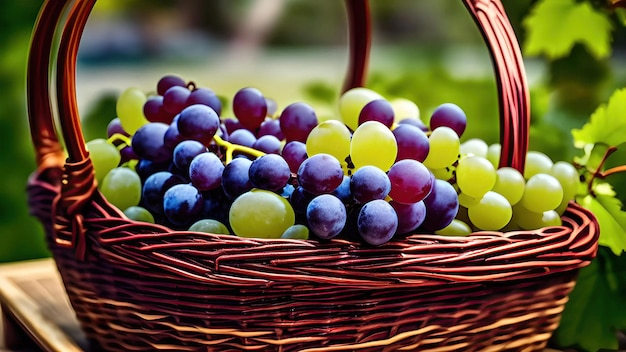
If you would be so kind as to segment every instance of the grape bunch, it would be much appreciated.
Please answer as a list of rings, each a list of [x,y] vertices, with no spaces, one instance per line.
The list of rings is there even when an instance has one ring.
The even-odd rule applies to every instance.
[[[477,139],[459,142],[467,123],[465,113],[456,104],[444,103],[435,109],[427,125],[422,122],[417,105],[408,99],[389,100],[367,88],[352,88],[340,97],[337,118],[320,119],[311,105],[301,102],[292,103],[279,111],[275,102],[254,88],[241,88],[232,98],[232,118],[221,113],[224,100],[209,89],[196,86],[175,75],[165,75],[158,81],[155,93],[147,95],[137,88],[127,88],[117,100],[117,117],[110,122],[107,131],[108,139],[96,139],[87,143],[99,188],[108,201],[123,211],[129,219],[163,224],[177,230],[188,230],[255,238],[328,239],[339,237],[381,246],[396,236],[419,232],[447,235],[465,235],[478,230],[498,230],[529,229],[560,224],[560,215],[576,192],[579,177],[573,166],[562,162],[553,163],[545,154],[529,152],[524,174],[512,168],[498,168],[499,147]]]

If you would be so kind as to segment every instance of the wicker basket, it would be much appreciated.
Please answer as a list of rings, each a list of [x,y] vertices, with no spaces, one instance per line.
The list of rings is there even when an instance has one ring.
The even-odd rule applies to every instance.
[[[91,161],[84,145],[75,95],[75,64],[80,37],[94,1],[45,0],[33,36],[28,71],[28,102],[31,130],[39,167],[28,183],[30,208],[44,225],[49,245],[82,328],[96,349],[133,351],[156,350],[195,351],[411,351],[530,351],[543,349],[557,325],[578,270],[595,257],[599,232],[597,222],[590,213],[572,203],[563,216],[563,226],[507,233],[483,232],[460,238],[418,234],[376,248],[340,239],[321,242],[296,240],[258,240],[231,236],[174,231],[166,227],[130,221],[96,190]],[[529,102],[524,70],[518,44],[499,0],[463,0],[480,29],[492,55],[500,97],[502,165],[523,169],[528,137]],[[365,0],[348,0],[351,57],[346,88],[362,85],[369,47],[369,11]],[[56,87],[51,87],[51,54],[56,52]],[[65,148],[60,145],[53,117],[58,116]],[[56,30],[61,33],[58,51],[53,48]]]

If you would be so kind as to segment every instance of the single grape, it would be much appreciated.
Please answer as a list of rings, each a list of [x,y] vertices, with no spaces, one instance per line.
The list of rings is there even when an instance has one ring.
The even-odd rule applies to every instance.
[[[487,158],[488,151],[489,147],[486,142],[480,139],[476,138],[472,138],[460,144],[460,152],[461,156],[467,156],[471,155],[483,157],[483,158]]]
[[[296,141],[305,142],[310,133],[318,124],[318,119],[314,110],[309,104],[298,102],[289,105],[284,109],[280,116],[279,121],[280,128],[284,135],[287,142]]]
[[[533,230],[545,227],[558,226],[562,225],[561,219],[558,213],[554,209],[539,213],[530,211],[520,204],[515,205],[513,208],[513,222],[523,230]]]
[[[407,234],[417,229],[424,221],[426,214],[426,208],[423,201],[415,202],[417,203],[405,204],[399,203],[395,201],[388,202],[394,209],[398,218],[398,227],[395,233],[402,234]]]
[[[430,121],[430,127],[432,131],[443,126],[448,127],[455,131],[458,137],[462,136],[467,124],[467,118],[465,113],[458,105],[450,103],[444,103],[437,107],[432,114]]]
[[[296,141],[286,143],[282,149],[281,154],[290,167],[291,172],[296,173],[303,161],[307,159],[308,155],[306,150],[306,146],[303,142]]]
[[[230,224],[235,234],[241,237],[256,238],[280,238],[285,231],[295,223],[295,216],[294,211],[288,201],[276,194],[269,191],[256,189],[245,193],[240,196],[232,203],[229,214]]]
[[[199,154],[192,159],[189,165],[189,177],[192,183],[198,190],[203,191],[212,190],[220,186],[221,186],[223,170],[225,168],[222,162],[216,154],[209,152],[206,152]]]
[[[429,140],[430,148],[429,153],[423,163],[430,169],[438,169],[450,166],[456,162],[460,153],[460,143],[459,138],[455,131],[448,127],[443,126],[437,128],[430,133]]]
[[[496,182],[492,190],[497,193],[505,197],[511,205],[517,204],[521,199],[523,195],[525,187],[525,181],[523,175],[516,169],[509,167],[503,167],[496,170],[497,177]]]
[[[164,213],[168,221],[176,227],[184,228],[188,228],[191,223],[195,221],[202,210],[203,202],[202,196],[196,188],[189,184],[177,184],[168,189],[164,194],[163,199],[163,203]]]
[[[165,110],[163,106],[163,97],[158,95],[154,96],[149,96],[143,107],[143,111],[144,115],[149,122],[159,122],[167,124],[170,124],[174,116],[175,115]]]
[[[126,146],[119,150],[120,157],[120,161],[119,166],[123,165],[132,160],[139,160],[139,158],[134,152],[131,146]]]
[[[361,209],[358,216],[357,223],[358,232],[363,239],[368,243],[372,245],[381,245],[388,242],[396,232],[398,227],[398,217],[393,207],[387,202],[383,200],[374,200],[365,204]]]
[[[395,161],[406,159],[411,159],[423,162],[426,158],[429,152],[430,148],[429,140],[426,134],[419,128],[408,124],[400,124],[392,131],[396,139],[398,150],[397,156]]]
[[[113,169],[120,165],[121,159],[121,155],[115,146],[103,139],[95,139],[86,143],[87,150],[89,151],[89,155],[93,164],[96,179],[100,184],[106,175]]]
[[[538,213],[542,213],[549,210],[554,210],[560,205],[563,198],[563,188],[556,178],[548,174],[538,173],[533,176],[527,181],[524,193],[520,202],[520,204],[529,210]]]
[[[345,160],[350,153],[350,146],[351,134],[347,127],[342,122],[335,120],[326,120],[311,130],[306,141],[306,153],[310,156],[323,153],[332,155],[339,160]]]
[[[231,143],[248,147],[252,147],[257,140],[253,133],[246,129],[239,129],[232,132],[229,136],[229,141]]]
[[[163,196],[168,189],[175,185],[185,183],[185,181],[182,177],[175,175],[168,171],[159,171],[146,178],[143,185],[141,197],[144,207],[155,214],[163,214]]]
[[[350,185],[350,190],[355,200],[361,203],[366,203],[372,200],[379,199],[385,199],[391,190],[391,183],[387,174],[377,167],[368,165],[360,168],[352,175]]]
[[[111,120],[107,126],[107,138],[111,138],[113,135],[118,134],[128,137],[130,136],[124,129],[119,118],[120,117],[116,117]]]
[[[254,187],[272,191],[277,191],[283,188],[289,180],[291,175],[288,164],[280,155],[274,154],[265,154],[252,162],[249,169],[249,177],[250,181]]]
[[[226,130],[229,135],[233,133],[235,131],[241,129],[246,129],[244,125],[240,122],[237,120],[233,118],[224,118],[222,122]]]
[[[293,208],[296,214],[306,214],[306,210],[310,202],[316,195],[306,191],[301,187],[296,187],[289,197],[289,201]]]
[[[177,121],[177,126],[180,134],[187,139],[193,139],[198,141],[207,146],[210,144],[218,129],[220,124],[220,120],[216,112],[211,108],[205,105],[199,104],[195,104],[187,107],[182,110]]]
[[[563,214],[570,201],[574,200],[578,190],[580,179],[577,171],[575,167],[568,163],[563,161],[555,162],[549,172],[549,174],[558,180],[562,186],[563,190],[563,198],[556,210],[558,214]]]
[[[374,91],[363,87],[356,87],[345,92],[341,97],[339,101],[339,108],[342,121],[354,132],[359,126],[358,121],[361,111],[366,104],[373,100],[382,99],[381,95]]]
[[[131,206],[123,211],[126,216],[131,220],[145,222],[154,224],[155,222],[153,215],[146,209],[142,207],[138,206]]]
[[[541,152],[535,151],[529,151],[526,156],[525,166],[523,175],[526,180],[530,179],[533,176],[540,173],[545,174],[549,173],[553,165],[553,161],[545,154]]]
[[[377,167],[384,171],[388,171],[395,161],[398,153],[398,148],[394,134],[384,125],[376,121],[367,121],[359,126],[353,134],[350,146],[350,154],[352,162],[356,169],[366,165],[372,165]]]
[[[451,166],[448,167],[440,169],[430,169],[430,170],[433,174],[435,178],[447,181],[453,180],[455,176],[456,168],[457,167]]]
[[[253,148],[268,154],[280,154],[282,146],[281,141],[273,135],[264,135],[259,138],[253,143],[252,148]]]
[[[155,163],[149,160],[145,159],[139,159],[135,167],[135,171],[140,177],[143,182],[151,175],[157,172],[162,171],[167,171],[170,166],[170,162],[160,163]]]
[[[420,228],[427,231],[434,231],[439,230],[449,225],[456,216],[459,209],[459,204],[456,191],[450,183],[442,180],[435,180],[431,193],[423,200],[426,208],[426,216]]]
[[[157,94],[164,95],[166,91],[170,88],[174,86],[186,87],[187,85],[185,81],[180,77],[176,75],[166,75],[159,79],[157,86]]]
[[[377,121],[381,123],[389,128],[391,128],[394,122],[394,111],[393,107],[390,102],[384,99],[375,99],[366,104],[360,112],[358,120],[358,124],[360,125],[367,121]]]
[[[352,205],[354,202],[354,198],[351,191],[350,186],[352,178],[350,176],[344,175],[343,179],[341,183],[331,194],[335,196],[341,200],[345,205]]]
[[[298,183],[308,192],[315,194],[329,193],[335,190],[342,182],[344,174],[341,165],[337,159],[331,155],[327,154],[316,154],[305,160],[300,166],[298,172]]]
[[[305,226],[300,224],[296,224],[294,225],[289,227],[281,236],[282,239],[293,239],[308,240],[309,238],[309,229]]]
[[[120,209],[126,209],[132,206],[138,205],[141,198],[142,187],[140,178],[136,172],[126,167],[118,167],[111,170],[104,178],[100,190],[105,198],[113,205]]]
[[[435,179],[432,173],[421,163],[415,160],[410,159],[406,159],[396,162],[390,169],[388,174],[391,184],[391,189],[389,195],[394,201],[405,204],[415,203],[420,201],[429,195],[434,185]]]
[[[189,94],[186,102],[186,106],[190,106],[196,104],[200,104],[205,105],[211,107],[215,111],[218,116],[220,116],[222,111],[222,104],[219,98],[211,89],[205,88],[197,88]]]
[[[347,218],[346,208],[339,198],[329,194],[322,194],[312,199],[307,206],[306,216],[309,227],[319,238],[328,239],[335,237],[342,231],[345,226]]]
[[[170,149],[165,146],[164,141],[164,136],[169,126],[165,124],[157,122],[147,123],[138,129],[133,136],[131,142],[134,153],[141,158],[150,160],[156,163],[161,163],[169,161],[172,156]]]
[[[496,182],[497,174],[492,164],[486,159],[481,156],[464,156],[459,160],[456,169],[456,176],[457,184],[461,192],[471,197],[478,198],[480,199],[486,192],[492,189]]]
[[[505,197],[493,191],[488,191],[481,199],[479,203],[468,208],[468,216],[473,225],[482,230],[496,231],[501,229],[507,225],[511,219],[512,215],[512,207]]]
[[[394,112],[394,120],[398,123],[403,120],[408,119],[413,119],[419,121],[421,124],[420,115],[420,111],[417,105],[412,101],[408,99],[404,98],[395,98],[390,101]]]
[[[222,187],[225,193],[229,198],[233,199],[246,192],[252,189],[252,185],[249,178],[249,171],[252,161],[244,158],[235,158],[225,166],[222,176]]]
[[[142,126],[148,122],[144,116],[143,111],[143,107],[147,99],[146,95],[138,88],[131,87],[123,91],[116,102],[116,112],[122,126],[126,132],[132,135]]]
[[[487,158],[492,164],[495,168],[499,168],[500,157],[501,151],[501,145],[496,143],[497,144],[493,144],[488,147]]]
[[[475,205],[479,203],[482,198],[483,197],[478,198],[467,195],[462,192],[458,194],[459,204],[461,206],[468,208]]]
[[[180,113],[187,105],[187,101],[191,93],[187,87],[173,86],[168,89],[163,95],[163,102],[162,102],[164,110],[168,112],[173,115]]]
[[[165,133],[163,137],[164,141],[164,146],[173,151],[178,144],[187,139],[181,135],[178,129],[177,121],[171,123]]]
[[[472,233],[472,228],[464,222],[458,219],[454,219],[449,225],[439,230],[435,231],[435,234],[447,236],[466,236]]]
[[[397,122],[397,126],[404,125],[410,125],[420,129],[421,130],[426,133],[430,131],[428,127],[421,120],[413,118],[405,118]]]
[[[209,233],[216,234],[230,234],[230,232],[226,226],[218,220],[210,219],[202,219],[193,223],[188,229],[188,231]]]
[[[262,122],[257,132],[257,138],[259,138],[266,135],[270,135],[276,137],[280,141],[284,140],[285,136],[280,126],[280,120],[275,118],[266,118],[264,122]]]
[[[267,103],[261,92],[255,88],[242,88],[235,95],[232,102],[233,112],[243,126],[252,131],[256,130],[264,120],[267,115]]]
[[[193,159],[197,156],[203,153],[207,153],[207,147],[203,144],[195,140],[186,140],[179,143],[175,148],[173,152],[173,161],[174,165],[186,175],[189,175],[189,167]]]

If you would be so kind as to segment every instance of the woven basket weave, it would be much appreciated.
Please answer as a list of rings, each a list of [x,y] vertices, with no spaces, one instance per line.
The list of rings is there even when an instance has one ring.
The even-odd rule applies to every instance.
[[[92,165],[82,135],[75,94],[75,64],[80,37],[95,0],[49,0],[44,3],[33,34],[28,73],[28,103],[32,138],[39,167],[29,181],[29,206],[44,226],[50,247],[74,309],[86,335],[96,349],[132,351],[159,350],[188,351],[493,351],[530,351],[543,349],[557,325],[568,295],[574,285],[577,271],[595,257],[599,232],[597,223],[591,213],[572,203],[563,216],[563,226],[505,233],[481,232],[458,238],[417,233],[376,248],[340,239],[321,242],[296,240],[262,240],[220,235],[175,231],[162,226],[130,221],[96,190]],[[518,44],[499,0],[463,0],[481,30],[493,58],[500,99],[502,164],[522,170],[527,149],[529,109],[527,85]],[[350,66],[344,89],[362,85],[369,47],[369,14],[366,0],[346,0],[350,29]],[[57,115],[65,147],[61,147],[53,118]],[[61,33],[58,49],[53,47],[56,32]],[[51,53],[58,53],[57,61],[51,59]]]

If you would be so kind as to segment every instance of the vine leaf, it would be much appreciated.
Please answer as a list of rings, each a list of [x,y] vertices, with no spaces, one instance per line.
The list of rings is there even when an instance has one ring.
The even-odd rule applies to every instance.
[[[577,148],[582,148],[588,144],[605,144],[611,146],[617,146],[626,142],[626,87],[613,93],[607,104],[603,104],[594,111],[589,120],[581,129],[575,129],[571,131],[574,139],[574,143]]]
[[[595,197],[590,195],[585,196],[580,202],[583,207],[591,211],[597,219],[600,227],[600,233],[599,244],[608,247],[615,255],[619,255],[626,250],[626,213],[621,209],[622,205],[619,199],[615,198],[614,194],[596,194]]]
[[[574,0],[541,0],[535,7],[523,23],[528,33],[524,46],[526,55],[537,55],[544,54],[551,59],[567,56],[575,43],[582,43],[588,48],[591,54],[598,58],[605,58],[609,56],[611,49],[611,23],[607,16],[594,10],[588,2],[578,2]]]

